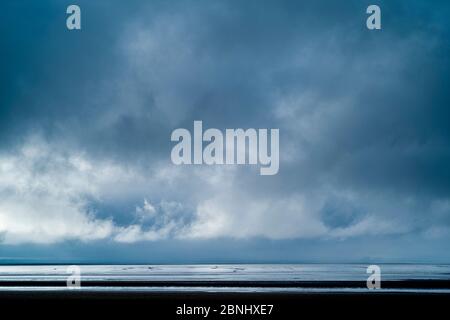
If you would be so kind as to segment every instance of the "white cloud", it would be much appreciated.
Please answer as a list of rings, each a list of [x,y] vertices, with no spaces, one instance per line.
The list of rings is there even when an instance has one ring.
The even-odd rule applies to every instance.
[[[114,238],[115,241],[120,242],[127,243],[131,243],[139,241],[151,241],[158,240],[164,237],[166,235],[162,232],[155,231],[153,230],[143,231],[141,225],[131,225],[131,226],[123,228],[120,231]]]
[[[129,243],[140,241],[148,241],[164,239],[177,236],[187,223],[186,218],[187,214],[182,204],[171,201],[162,201],[157,205],[152,204],[146,199],[144,199],[144,205],[136,207],[136,215],[140,224],[134,224],[127,227],[121,228],[114,238],[115,241]]]
[[[49,146],[35,137],[13,154],[0,154],[0,234],[4,243],[19,243],[23,242],[48,243],[66,239],[74,239],[93,240],[108,237],[113,231],[114,227],[112,221],[96,219],[93,213],[89,211],[83,198],[85,194],[95,195],[97,185],[90,183],[100,176],[105,177],[105,172],[98,172],[92,169],[89,164],[84,161],[80,155],[65,156],[61,154],[53,154]]]
[[[150,179],[138,171],[123,167],[110,161],[92,161],[81,152],[70,152],[53,147],[38,136],[33,136],[21,147],[13,151],[0,153],[0,242],[7,244],[34,243],[44,244],[72,240],[90,241],[105,239],[112,239],[118,242],[150,241],[172,237],[185,225],[185,211],[180,203],[172,201],[160,201],[157,206],[145,199],[142,206],[137,206],[134,215],[138,220],[127,227],[115,224],[113,218],[99,218],[96,212],[90,208],[90,201],[94,199],[100,202],[108,201],[122,193],[141,191],[141,189],[151,190],[152,184],[159,185],[164,177],[157,177]],[[129,219],[133,218],[132,211]]]
[[[28,243],[53,243],[72,239],[86,241],[109,239],[119,242],[131,243],[139,241],[152,241],[171,238],[186,239],[207,239],[221,237],[243,238],[260,237],[275,239],[304,238],[345,238],[358,236],[407,233],[422,225],[426,236],[437,236],[448,233],[444,223],[449,209],[448,200],[432,202],[431,206],[422,205],[429,214],[414,222],[409,218],[421,204],[413,198],[386,197],[381,205],[373,195],[360,192],[337,191],[331,187],[301,192],[295,189],[291,192],[270,194],[265,191],[248,188],[240,182],[243,178],[242,171],[228,167],[199,167],[185,170],[155,165],[155,169],[161,167],[153,177],[136,169],[126,168],[109,161],[92,161],[82,153],[61,151],[34,137],[14,152],[0,153],[0,241],[7,244]],[[95,199],[100,202],[108,201],[120,194],[124,189],[135,198],[146,192],[150,198],[143,197],[142,203],[129,213],[129,225],[116,225],[114,217],[102,218],[90,207],[90,200]],[[323,210],[326,202],[338,198],[345,200],[344,210],[351,211],[353,207],[362,207],[361,211],[354,220],[351,215],[349,222],[335,226],[324,221]],[[444,221],[443,227],[437,229],[436,221]],[[348,219],[349,212],[337,213]],[[178,201],[164,199],[178,196]],[[155,198],[156,190],[161,195]]]
[[[0,240],[4,243],[12,244],[29,242],[34,243],[50,243],[72,239],[87,241],[107,238],[121,231],[120,227],[115,226],[112,219],[98,219],[88,205],[87,198],[101,198],[105,188],[115,185],[118,181],[130,179],[133,174],[116,165],[106,162],[98,163],[90,162],[80,153],[70,153],[59,151],[37,137],[33,137],[20,148],[12,152],[0,154]]]
[[[256,197],[250,194],[228,190],[222,194],[199,204],[196,218],[190,227],[185,230],[182,236],[191,238],[230,237],[242,238],[253,237],[266,237],[276,239],[315,237],[325,235],[327,230],[316,214],[317,209],[313,208],[314,203],[309,203],[302,195],[296,195],[279,198]]]
[[[142,207],[138,206],[136,208],[136,213],[140,220],[145,220],[145,219],[154,217],[156,213],[156,210],[154,206],[146,199],[144,199],[144,204]]]

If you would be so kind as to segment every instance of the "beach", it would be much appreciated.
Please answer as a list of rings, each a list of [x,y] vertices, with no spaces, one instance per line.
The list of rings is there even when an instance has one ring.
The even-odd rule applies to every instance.
[[[381,315],[387,312],[405,315],[422,313],[446,308],[450,301],[450,267],[446,265],[381,265],[382,275],[381,289],[369,290],[366,285],[366,265],[358,264],[337,265],[307,264],[303,265],[80,265],[81,280],[79,289],[66,287],[67,265],[0,266],[0,303],[3,308],[13,309],[17,312],[30,312],[60,315],[62,310],[69,310],[73,314],[108,314],[119,317],[145,313],[149,318],[159,313],[165,318],[244,318],[255,317],[276,318],[280,317],[297,319],[306,314],[354,316],[367,312],[371,315]]]

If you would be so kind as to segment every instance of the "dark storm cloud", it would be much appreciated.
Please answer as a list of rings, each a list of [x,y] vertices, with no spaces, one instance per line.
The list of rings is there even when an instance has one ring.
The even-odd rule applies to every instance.
[[[65,28],[65,4],[55,1],[43,6],[30,1],[19,4],[11,0],[2,11],[1,25],[2,51],[0,85],[0,132],[3,136],[2,147],[6,150],[35,132],[42,134],[49,143],[65,150],[83,150],[92,160],[112,159],[124,166],[157,171],[156,163],[162,162],[170,166],[170,132],[177,127],[191,128],[193,120],[203,120],[205,127],[232,128],[280,128],[281,165],[279,174],[269,179],[257,176],[253,170],[239,170],[239,179],[233,180],[233,188],[258,202],[303,194],[315,204],[305,204],[306,210],[317,210],[320,221],[331,230],[355,226],[373,215],[384,221],[393,216],[410,232],[419,232],[437,224],[449,225],[447,201],[450,193],[450,95],[447,88],[450,79],[449,4],[444,1],[379,1],[382,11],[382,31],[368,31],[365,26],[367,1],[196,1],[158,2],[136,1],[79,1],[82,11],[82,31],[69,33]],[[172,196],[195,205],[205,193],[212,197],[214,192],[206,189],[186,171],[175,186],[168,184],[148,189],[149,196],[158,199]],[[131,209],[145,195],[142,191],[124,200]],[[283,205],[268,206],[282,210]]]

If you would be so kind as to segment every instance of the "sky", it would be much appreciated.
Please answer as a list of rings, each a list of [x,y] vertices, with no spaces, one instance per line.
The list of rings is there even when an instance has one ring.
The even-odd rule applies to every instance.
[[[201,0],[155,1],[57,1],[5,0],[0,7],[0,263],[150,263],[423,262],[450,263],[450,89],[450,3],[446,1],[405,0],[387,1],[274,1]],[[280,167],[277,175],[261,176],[258,167],[237,165],[174,165],[171,160],[171,132],[177,128],[192,129],[194,120],[202,120],[204,128],[278,128],[280,133]],[[66,29],[66,7],[72,3],[81,6],[81,30]],[[382,30],[368,30],[366,8],[373,3],[381,7]]]

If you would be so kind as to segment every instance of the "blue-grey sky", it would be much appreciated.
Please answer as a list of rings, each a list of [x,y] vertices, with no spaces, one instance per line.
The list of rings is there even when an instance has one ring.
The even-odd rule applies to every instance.
[[[446,1],[327,1],[323,0],[273,1],[202,0],[196,1],[55,1],[7,0],[0,5],[0,262],[59,262],[351,262],[355,261],[408,262],[450,262],[450,91],[450,4]],[[192,130],[193,120],[201,120],[206,128],[280,128],[280,172],[273,176],[260,176],[258,168],[250,166],[175,166],[170,159],[172,130],[182,127]],[[82,30],[69,31],[66,27],[66,7],[74,2],[81,7]],[[381,7],[382,30],[366,29],[366,7],[374,3]]]

